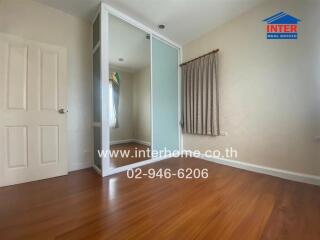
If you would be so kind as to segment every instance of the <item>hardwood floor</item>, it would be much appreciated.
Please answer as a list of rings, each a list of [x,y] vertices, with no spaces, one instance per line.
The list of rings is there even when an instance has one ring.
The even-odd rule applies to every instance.
[[[141,144],[132,142],[128,143],[111,145],[110,149],[112,150],[110,151],[115,151],[119,150],[122,151],[126,151],[130,153],[129,157],[122,157],[120,154],[116,157],[111,157],[110,160],[110,164],[111,168],[115,168],[123,166],[146,160],[151,159],[150,152],[148,156],[147,149],[151,150],[150,149],[150,147],[146,145]],[[144,151],[139,157],[138,154],[135,154],[135,151]]]
[[[145,178],[131,180],[127,178],[125,173],[116,175],[102,179],[91,169],[74,172],[67,176],[9,187],[0,188],[0,240],[15,239],[123,239],[233,239],[239,240],[264,239],[312,240],[320,238],[320,187],[292,182],[265,175],[253,173],[196,159],[183,159],[179,158],[162,161],[145,168],[169,168],[173,170],[181,168],[207,168],[209,172],[209,179],[152,179]]]

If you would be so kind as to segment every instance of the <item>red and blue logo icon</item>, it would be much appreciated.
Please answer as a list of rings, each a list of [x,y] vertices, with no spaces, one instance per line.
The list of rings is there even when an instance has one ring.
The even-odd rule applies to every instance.
[[[267,23],[267,36],[266,34],[267,39],[294,39],[294,40],[298,39],[298,24],[301,20],[294,17],[284,12],[280,12],[270,17],[263,20],[263,21]]]

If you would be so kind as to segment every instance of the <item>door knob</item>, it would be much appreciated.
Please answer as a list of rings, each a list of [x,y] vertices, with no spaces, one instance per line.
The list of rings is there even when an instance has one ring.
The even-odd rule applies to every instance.
[[[68,110],[63,108],[62,108],[57,111],[61,114],[64,114],[68,112]]]

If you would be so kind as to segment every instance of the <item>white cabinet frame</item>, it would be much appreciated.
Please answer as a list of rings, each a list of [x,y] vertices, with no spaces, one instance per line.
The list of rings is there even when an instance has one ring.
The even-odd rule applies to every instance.
[[[151,70],[151,132],[152,146],[153,144],[153,132],[152,89],[152,39],[156,38],[177,49],[179,54],[178,61],[178,68],[182,58],[182,49],[180,45],[172,41],[151,29],[132,18],[124,14],[105,3],[101,3],[100,14],[100,39],[101,61],[101,119],[101,134],[102,138],[101,145],[103,151],[108,152],[110,149],[110,140],[109,119],[108,115],[109,109],[109,90],[108,86],[109,72],[109,46],[108,42],[109,26],[109,16],[110,14],[128,23],[150,35],[150,48]],[[102,165],[101,173],[103,177],[138,167],[168,158],[168,156],[161,158],[152,159],[136,163],[113,169],[110,169],[110,160],[109,155],[102,157]],[[178,121],[177,123],[179,131],[179,150],[182,151],[182,137],[181,128],[178,126],[181,118],[181,108],[180,104],[181,100],[181,90],[180,69],[178,69],[178,95],[179,102],[178,111]]]

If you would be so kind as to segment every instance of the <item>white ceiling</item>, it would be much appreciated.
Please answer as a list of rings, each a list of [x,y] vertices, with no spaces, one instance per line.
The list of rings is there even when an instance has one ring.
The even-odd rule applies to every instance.
[[[110,16],[109,21],[109,45],[110,53],[109,57],[110,65],[119,69],[129,72],[134,72],[144,68],[150,65],[150,40],[146,39],[146,33],[113,16]],[[125,60],[121,62],[117,59],[122,58]]]
[[[102,0],[117,9],[138,20],[153,29],[157,31],[157,25],[162,24],[166,24],[166,29],[159,31],[166,37],[182,45],[198,37],[216,27],[238,16],[259,4],[268,0]],[[95,12],[98,7],[100,0],[35,0],[79,17],[88,18]]]
[[[49,6],[60,10],[75,16],[80,17],[86,19],[90,19],[95,13],[98,9],[100,1],[101,0],[32,0],[34,1],[45,4]]]

